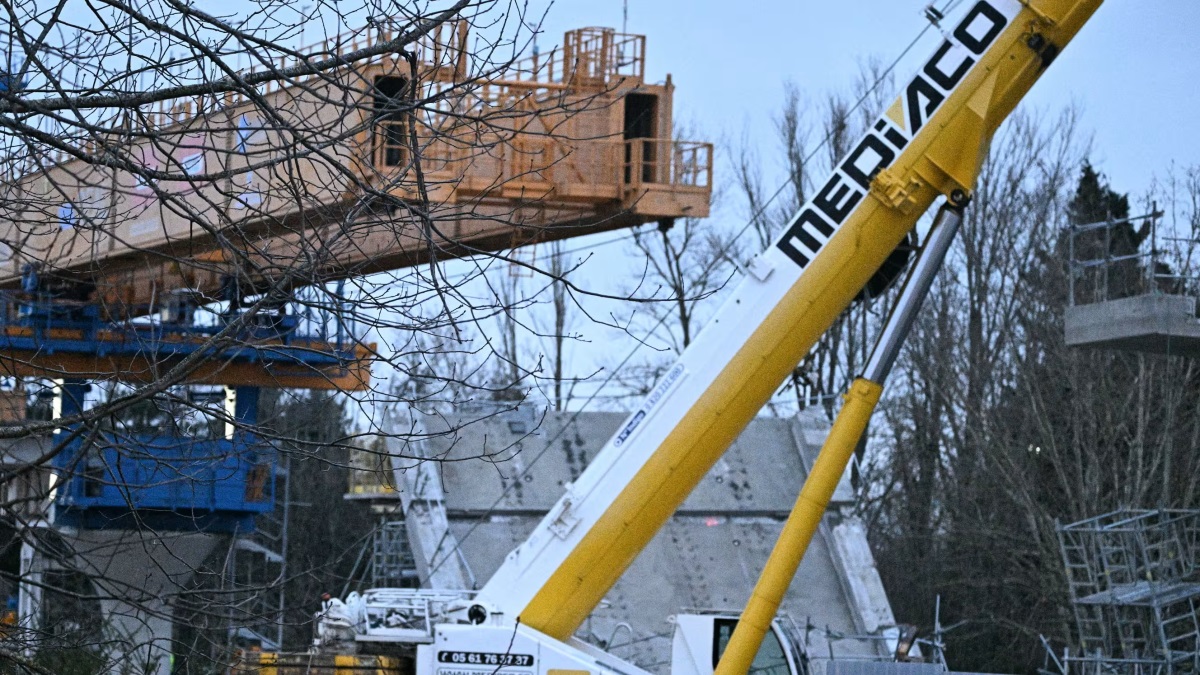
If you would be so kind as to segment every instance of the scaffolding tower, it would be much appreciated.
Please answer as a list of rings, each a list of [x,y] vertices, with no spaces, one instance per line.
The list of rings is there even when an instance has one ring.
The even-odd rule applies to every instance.
[[[1076,654],[1066,653],[1062,670],[1086,674],[1161,675],[1200,673],[1200,510],[1142,510],[1124,509],[1057,528],[1081,649]]]
[[[409,541],[405,521],[401,520],[382,521],[371,537],[372,555],[369,572],[370,588],[410,588],[419,586],[416,562]]]

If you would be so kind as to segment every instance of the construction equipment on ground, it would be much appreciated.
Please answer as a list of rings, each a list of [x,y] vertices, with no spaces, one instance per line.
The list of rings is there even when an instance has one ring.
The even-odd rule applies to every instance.
[[[1027,91],[1101,4],[1100,0],[976,0],[947,30],[936,51],[773,244],[747,266],[748,273],[699,335],[523,544],[517,547],[479,591],[376,589],[353,595],[317,615],[329,640],[316,646],[336,649],[351,640],[355,649],[406,654],[416,675],[482,675],[496,673],[551,675],[645,675],[645,671],[572,636],[620,576],[802,358],[866,284],[939,196],[946,197],[941,230],[955,223],[972,190],[993,134]],[[881,390],[881,384],[904,332],[904,322],[922,296],[916,286],[886,329],[869,372],[855,383],[832,433],[805,484],[777,548],[740,620],[725,623],[716,615],[677,616],[672,672],[681,675],[742,675],[753,665],[764,635],[774,631],[775,608],[839,477]],[[804,664],[784,658],[765,667],[798,675]]]

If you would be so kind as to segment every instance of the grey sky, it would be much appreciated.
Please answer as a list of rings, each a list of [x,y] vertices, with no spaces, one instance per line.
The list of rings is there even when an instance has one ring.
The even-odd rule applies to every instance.
[[[745,132],[760,143],[769,142],[771,117],[782,99],[782,83],[789,78],[810,94],[846,87],[855,78],[860,60],[873,56],[889,62],[898,56],[927,23],[922,15],[927,0],[848,0],[841,2],[802,0],[629,0],[629,31],[647,34],[647,75],[657,81],[670,72],[676,84],[676,118],[696,122],[714,137],[721,133],[737,139]],[[1033,105],[1057,109],[1076,101],[1083,109],[1083,128],[1094,132],[1094,159],[1119,190],[1140,193],[1172,161],[1182,164],[1200,163],[1200,135],[1191,116],[1200,105],[1200,0],[1108,0],[1027,98]],[[558,44],[565,29],[594,25],[620,27],[622,0],[559,0],[550,7],[542,45]],[[912,74],[915,59],[928,57],[937,34],[931,31],[897,72],[900,79]]]
[[[772,117],[781,106],[784,81],[793,80],[818,105],[824,91],[847,89],[857,76],[861,61],[873,57],[890,64],[928,24],[922,14],[928,0],[861,0],[817,3],[810,0],[629,0],[629,31],[647,35],[647,77],[658,82],[670,72],[676,85],[675,120],[694,123],[703,130],[701,140],[748,139],[758,145],[772,189],[781,177],[773,149]],[[1115,188],[1138,198],[1172,163],[1200,166],[1200,136],[1190,118],[1200,102],[1200,0],[1108,0],[1028,96],[1024,104],[1054,111],[1075,103],[1082,109],[1082,131],[1093,136],[1093,160],[1111,179]],[[561,42],[564,30],[586,26],[621,26],[622,0],[558,0],[551,5],[539,42],[543,51]],[[594,345],[606,344],[623,354],[632,340],[611,330],[582,322],[577,326],[587,342],[569,348],[577,375],[598,366],[613,366],[616,358],[595,358]],[[627,242],[588,250],[592,257],[579,271],[579,278],[596,288],[595,270],[630,266],[629,279],[637,277]],[[896,80],[906,79],[936,46],[937,33],[931,29],[896,69]],[[638,307],[583,299],[593,316],[642,310]],[[571,243],[580,247],[606,238],[600,235]],[[532,7],[541,10],[549,4],[543,0]],[[580,390],[591,392],[598,379]]]

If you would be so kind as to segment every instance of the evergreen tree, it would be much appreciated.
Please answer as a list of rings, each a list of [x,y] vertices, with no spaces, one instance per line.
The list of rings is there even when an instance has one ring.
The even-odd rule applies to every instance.
[[[1134,295],[1144,291],[1142,261],[1128,257],[1137,253],[1150,232],[1150,221],[1145,219],[1137,229],[1129,222],[1130,208],[1128,196],[1112,190],[1104,178],[1090,163],[1085,161],[1081,168],[1079,180],[1073,197],[1068,205],[1069,226],[1108,225],[1080,231],[1075,238],[1073,255],[1076,260],[1105,261],[1100,266],[1087,268],[1078,280],[1075,298],[1077,302],[1101,301]]]
[[[285,645],[287,649],[302,650],[311,642],[312,616],[319,608],[322,593],[341,594],[364,542],[374,526],[374,516],[363,503],[344,499],[350,479],[350,453],[354,449],[351,427],[342,397],[334,392],[308,391],[298,394],[283,392],[264,407],[265,426],[277,437],[283,453],[279,463],[290,469],[290,517],[284,597]]]

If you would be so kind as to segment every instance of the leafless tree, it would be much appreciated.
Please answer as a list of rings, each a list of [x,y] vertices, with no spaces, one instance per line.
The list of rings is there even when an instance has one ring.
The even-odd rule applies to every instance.
[[[1108,186],[1084,161],[1089,149],[1079,130],[1076,110],[1052,115],[1018,111],[996,137],[957,244],[894,374],[867,491],[872,497],[873,536],[880,568],[899,618],[931,627],[934,598],[942,596],[942,622],[969,621],[949,636],[955,668],[1016,671],[1034,668],[1041,660],[1040,633],[1063,645],[1072,643],[1064,574],[1054,525],[1126,507],[1196,507],[1194,444],[1195,368],[1187,359],[1075,349],[1064,344],[1063,316],[1069,303],[1066,226],[1128,216],[1129,200]],[[1185,231],[1194,211],[1186,178],[1148,198],[1169,205]],[[1149,247],[1149,240],[1131,231],[1126,247]],[[1126,280],[1146,278],[1145,268]]]
[[[823,98],[804,93],[795,83],[785,83],[783,102],[774,122],[784,180],[774,191],[763,180],[763,166],[769,166],[755,149],[742,142],[735,159],[736,193],[744,207],[746,218],[756,236],[746,238],[755,250],[741,250],[742,259],[756,254],[770,244],[786,220],[798,211],[813,189],[812,180],[819,180],[842,159],[870,122],[877,118],[892,90],[892,72],[878,62],[870,59],[861,65],[859,76],[847,91],[827,92]],[[869,339],[891,301],[873,297],[884,290],[887,284],[873,283],[850,309],[843,313],[794,371],[789,383],[793,399],[791,405],[771,404],[776,413],[820,403],[832,417],[836,397],[845,391],[865,360],[871,346]]]
[[[554,404],[564,406],[562,342],[571,295],[593,292],[567,277],[568,267],[531,262],[511,252],[525,245],[642,223],[632,183],[689,181],[673,163],[669,115],[639,131],[636,142],[611,134],[621,95],[642,85],[640,38],[587,29],[571,33],[562,49],[527,54],[539,16],[526,16],[523,4],[498,0],[395,1],[304,5],[268,0],[228,16],[179,0],[4,3],[3,40],[9,71],[0,80],[0,285],[4,325],[41,344],[5,342],[0,371],[6,377],[0,505],[16,539],[4,543],[9,553],[23,545],[51,567],[2,570],[0,577],[28,588],[79,599],[79,609],[57,633],[51,616],[6,636],[0,667],[40,673],[51,654],[74,655],[98,669],[129,661],[136,671],[164,672],[165,649],[146,645],[137,624],[190,616],[195,632],[228,636],[206,654],[218,662],[229,657],[236,628],[279,619],[275,609],[242,602],[261,589],[287,587],[311,572],[301,565],[237,588],[222,584],[235,560],[211,534],[193,532],[192,553],[150,557],[164,581],[158,586],[96,567],[95,561],[125,548],[157,546],[178,532],[138,505],[142,497],[118,470],[144,464],[158,471],[150,486],[183,480],[179,460],[144,451],[147,433],[234,445],[190,460],[197,466],[236,457],[247,474],[244,502],[268,502],[273,480],[260,454],[268,447],[302,473],[317,465],[340,472],[370,434],[421,435],[419,430],[382,428],[373,412],[390,407],[449,408],[464,400],[507,397],[541,372],[521,358],[518,331],[556,340]],[[118,522],[74,539],[50,527],[45,507],[55,488],[126,499]],[[287,393],[255,415],[226,395],[225,384],[350,391],[321,400]],[[509,269],[552,289],[556,319],[547,331],[536,331],[522,313],[536,301]],[[612,187],[613,197],[553,196],[567,185]],[[125,623],[78,618],[86,610],[112,616],[128,609]],[[328,430],[304,415],[347,420]],[[636,56],[618,61],[606,50],[617,46]],[[626,154],[652,148],[636,167]],[[26,407],[45,414],[23,420]]]

